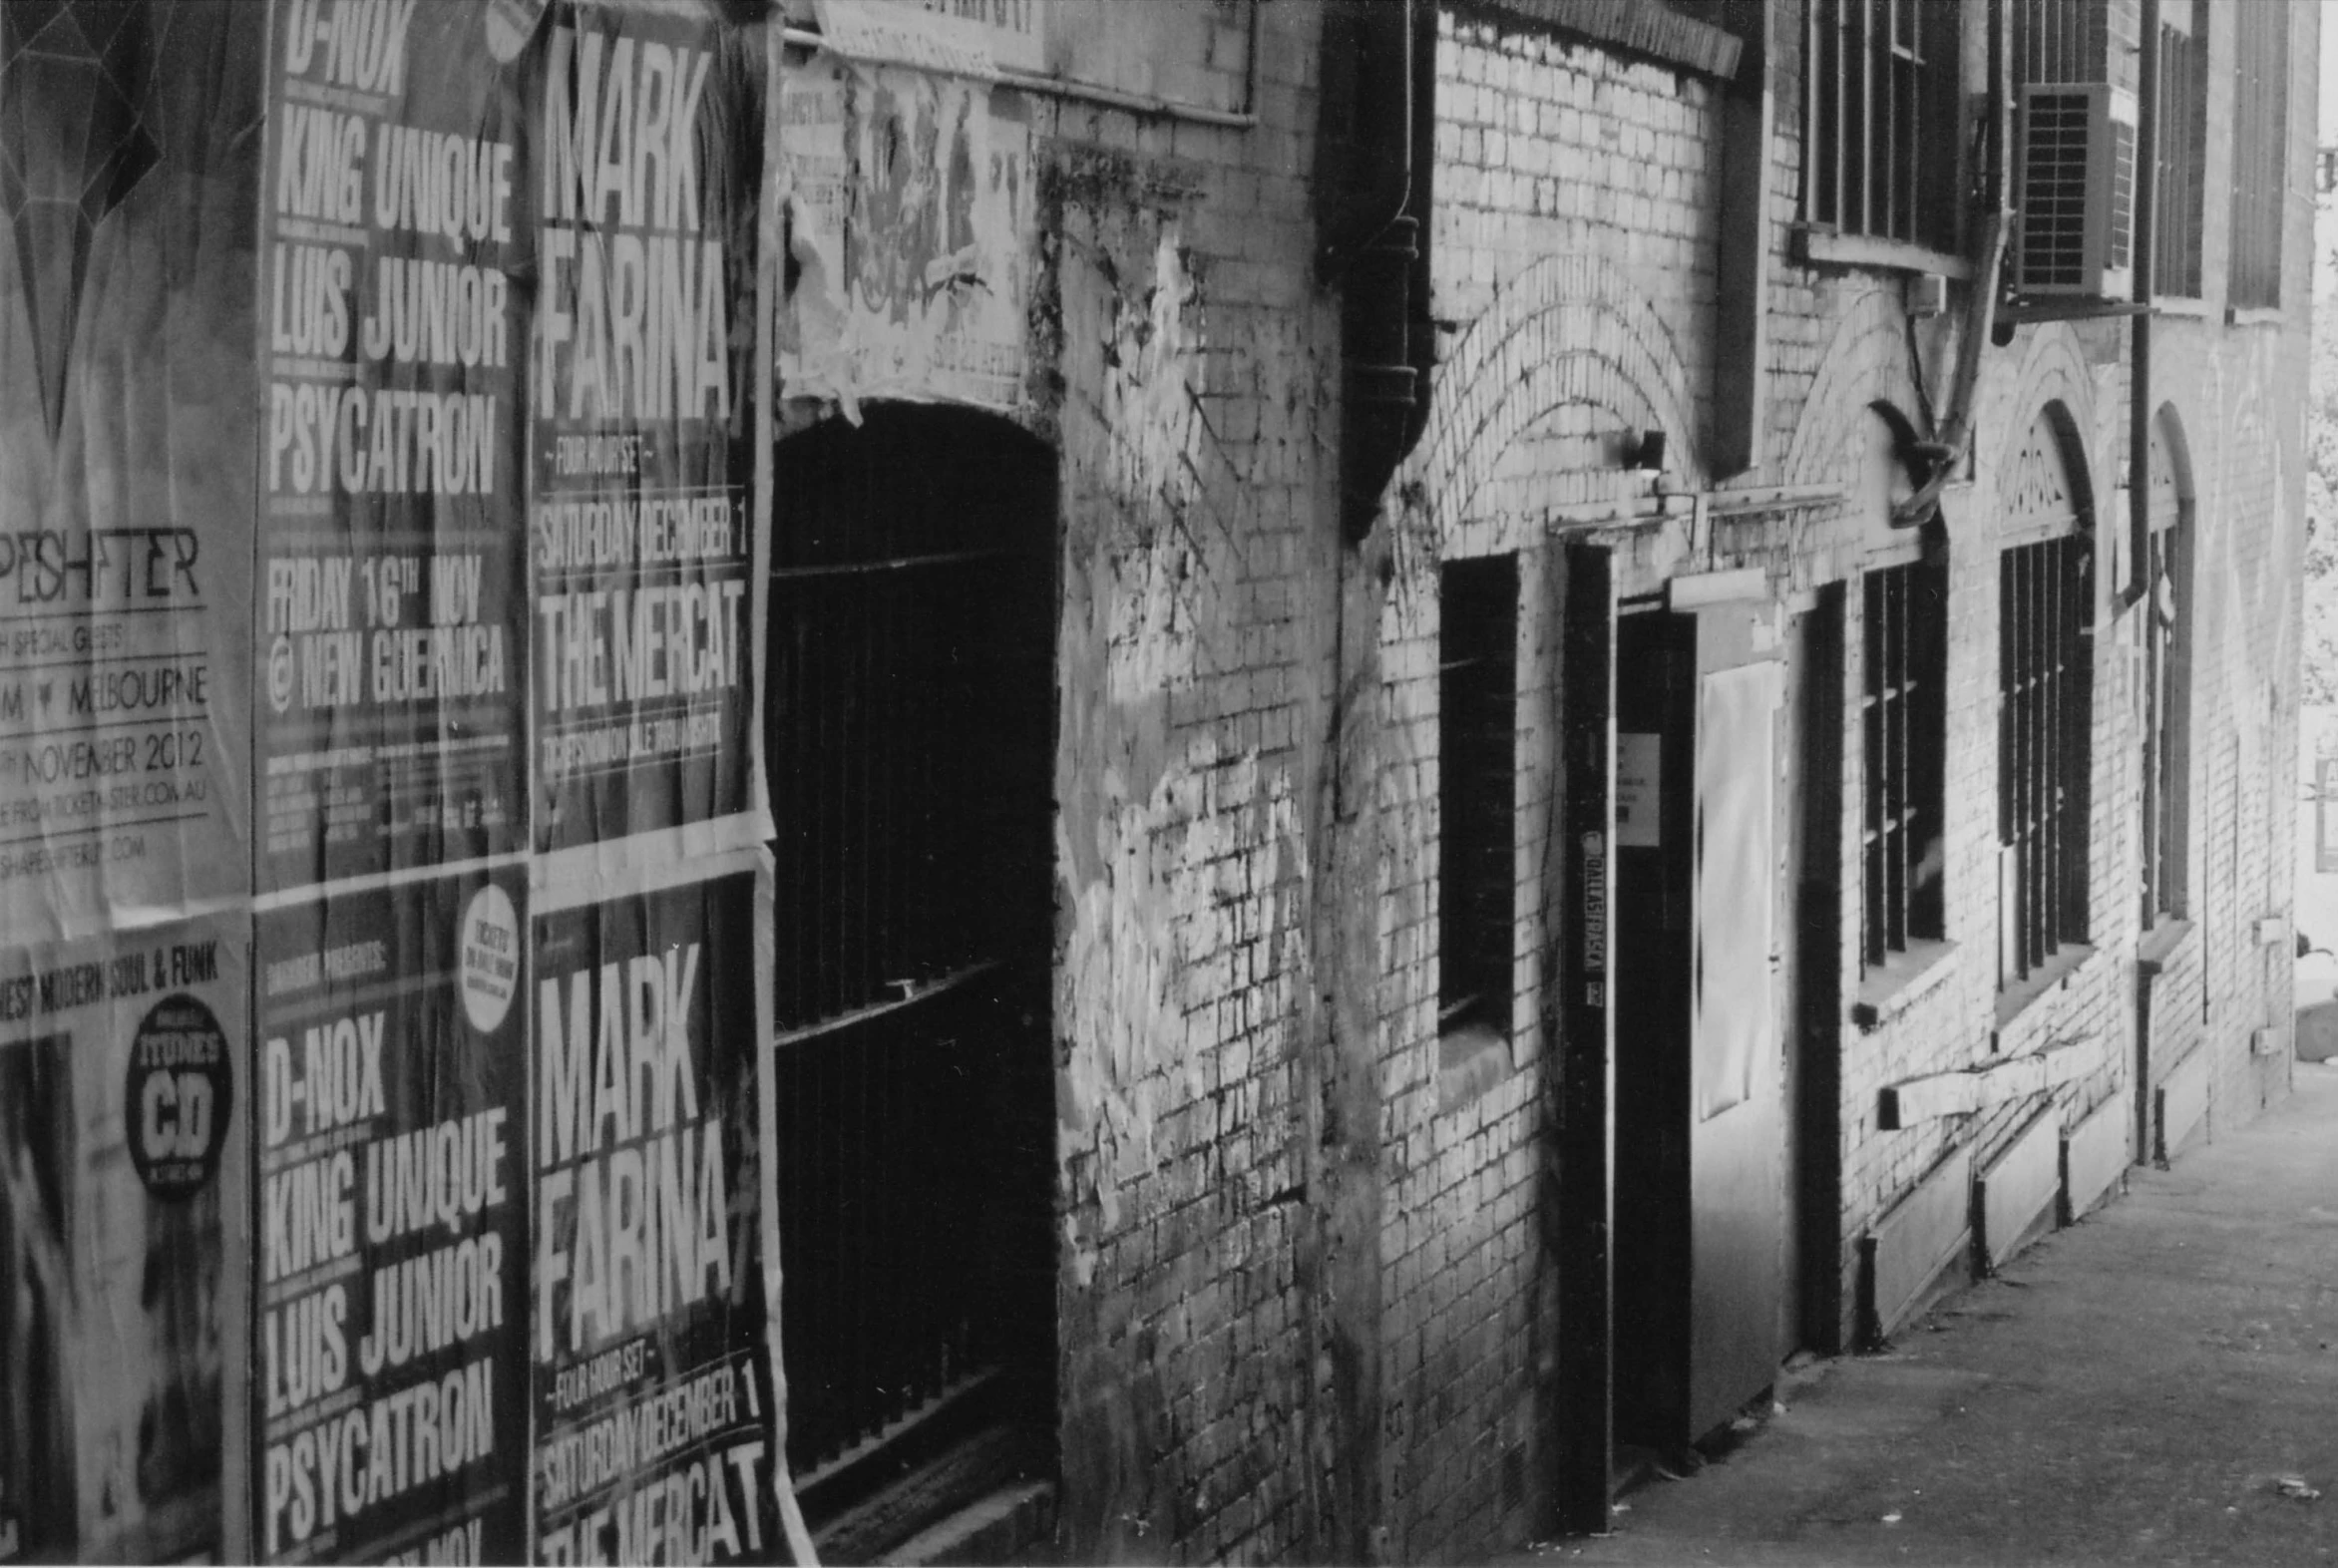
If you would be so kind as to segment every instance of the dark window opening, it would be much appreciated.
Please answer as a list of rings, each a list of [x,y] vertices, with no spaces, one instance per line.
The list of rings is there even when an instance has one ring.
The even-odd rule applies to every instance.
[[[1805,219],[1822,229],[1949,250],[1957,245],[1960,7],[1909,0],[1812,0],[1810,8]]]
[[[860,430],[831,420],[778,446],[765,736],[776,836],[775,1088],[791,1464],[814,1518],[828,1517],[978,1428],[1048,1429],[1052,1422],[1054,1090],[1051,1016],[1055,499],[1051,454],[1017,429],[980,415],[875,407]]]
[[[1868,573],[1864,592],[1865,666],[1862,696],[1865,784],[1863,831],[1863,961],[1872,968],[1915,942],[1943,939],[1943,751],[1945,736],[1946,573],[1928,561]]]
[[[1517,572],[1514,556],[1447,563],[1440,573],[1441,611],[1439,689],[1440,843],[1440,1029],[1478,1025],[1509,1034],[1514,986],[1516,860],[1515,856]]]
[[[2090,542],[2075,534],[2005,551],[2001,563],[2000,811],[2000,882],[2001,985],[2019,983],[2052,959],[2065,943],[2084,943],[2088,933],[2088,826],[2092,673],[2088,630],[2092,598]]]
[[[2281,304],[2281,261],[2291,14],[2287,5],[2245,4],[2229,8],[2235,24],[2232,194],[2228,303],[2239,308],[2270,308]]]

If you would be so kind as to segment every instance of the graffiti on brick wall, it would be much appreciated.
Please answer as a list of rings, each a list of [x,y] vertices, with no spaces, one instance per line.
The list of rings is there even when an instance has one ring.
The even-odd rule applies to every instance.
[[[1163,1145],[1162,1116],[1173,1107],[1208,1103],[1220,1092],[1256,1106],[1261,1092],[1242,1081],[1275,1071],[1274,1032],[1299,1006],[1299,977],[1305,970],[1302,890],[1307,872],[1305,834],[1288,775],[1262,766],[1255,753],[1226,756],[1200,741],[1171,766],[1142,800],[1121,795],[1097,818],[1089,854],[1059,842],[1059,864],[1097,869],[1076,892],[1062,970],[1063,1035],[1070,1045],[1058,1126],[1058,1154],[1074,1185],[1064,1236],[1077,1276],[1086,1284],[1102,1242],[1152,1216],[1135,1211],[1146,1178],[1173,1150]],[[1227,1055],[1250,1070],[1227,1082]],[[1232,1006],[1245,1024],[1230,1029],[1224,1006]]]
[[[1200,294],[1172,225],[1164,225],[1155,250],[1151,282],[1134,298],[1115,293],[1098,411],[1108,439],[1104,478],[1108,491],[1137,510],[1139,537],[1150,534],[1152,547],[1124,562],[1116,583],[1115,631],[1107,647],[1107,686],[1114,701],[1130,701],[1193,676],[1199,635],[1192,599],[1202,586],[1192,581],[1200,568],[1190,523],[1203,471],[1205,434],[1195,396],[1205,335],[1200,329]]]

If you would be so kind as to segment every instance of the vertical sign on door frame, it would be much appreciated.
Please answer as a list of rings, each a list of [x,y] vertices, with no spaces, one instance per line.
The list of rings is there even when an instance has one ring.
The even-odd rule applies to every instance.
[[[1558,1156],[1559,1175],[1561,1407],[1568,1412],[1558,1489],[1561,1526],[1575,1531],[1604,1532],[1608,1529],[1613,1390],[1611,1314],[1613,1097],[1612,949],[1610,945],[1615,744],[1615,584],[1612,552],[1600,546],[1570,546],[1559,552],[1561,638],[1560,694],[1564,784],[1557,1014],[1561,1057]]]

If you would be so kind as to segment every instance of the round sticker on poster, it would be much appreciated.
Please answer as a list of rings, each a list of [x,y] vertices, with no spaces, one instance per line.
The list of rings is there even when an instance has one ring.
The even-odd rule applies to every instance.
[[[200,999],[177,992],[158,1003],[141,1022],[130,1048],[124,1107],[133,1165],[151,1195],[168,1202],[188,1198],[209,1183],[217,1168],[232,1108],[232,1079],[226,1038],[211,1010]]]
[[[460,985],[464,1009],[472,1027],[483,1033],[492,1032],[504,1021],[519,985],[519,932],[514,904],[504,889],[491,883],[478,890],[467,903],[458,934]]]

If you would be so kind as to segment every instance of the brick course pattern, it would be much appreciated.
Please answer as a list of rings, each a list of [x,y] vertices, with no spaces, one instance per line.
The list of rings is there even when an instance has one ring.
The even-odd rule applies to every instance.
[[[1864,408],[1885,401],[1921,430],[1946,394],[1957,316],[1908,325],[1894,275],[1794,264],[1790,231],[1799,192],[1799,6],[1785,4],[1778,25],[1765,464],[1730,486],[1840,487],[1844,499],[1784,503],[1713,520],[1662,503],[1620,460],[1631,432],[1665,430],[1675,487],[1700,490],[1713,367],[1715,89],[1701,79],[1461,6],[1441,17],[1432,258],[1437,316],[1451,323],[1423,440],[1392,487],[1393,584],[1382,618],[1381,945],[1385,1525],[1390,1556],[1477,1551],[1521,1527],[1559,1434],[1545,1320],[1559,1271],[1540,1230],[1553,1093],[1541,956],[1565,935],[1539,905],[1554,789],[1555,549],[1562,537],[1613,544],[1625,593],[1650,592],[1678,572],[1759,567],[1793,614],[1825,584],[1846,584],[1842,690],[1861,689],[1860,574],[1906,552],[1855,508]],[[2212,1053],[2210,1133],[2245,1120],[2286,1087],[2286,1066],[2248,1053],[2288,993],[2288,949],[2256,944],[2254,921],[2285,912],[2301,539],[2303,335],[2296,327],[2169,319],[2156,324],[2154,385],[2190,456],[2186,928],[2140,990],[2141,611],[2117,607],[2128,568],[2127,323],[2028,325],[1984,357],[1973,463],[1944,503],[1950,559],[1946,911],[1951,970],[1863,1029],[1847,1013],[1857,993],[1862,729],[1854,697],[1840,716],[1843,1017],[1838,1018],[1840,1343],[1852,1336],[1857,1240],[1952,1150],[1993,1159],[2039,1110],[2035,1097],[1886,1132],[1877,1123],[1881,1089],[1911,1077],[1985,1066],[2067,1040],[2090,1041],[2088,1069],[2050,1097],[2066,1129],[2133,1078],[2139,995],[2150,1006],[2150,1088],[2191,1049]],[[1997,861],[2000,531],[2024,438],[2043,417],[2056,426],[2094,537],[2088,958],[2020,1010],[1999,1016]],[[1436,1083],[1436,562],[1506,552],[1520,564],[1519,954],[1512,1076],[1478,1102],[1442,1109]],[[2310,207],[2296,167],[2285,297],[2304,301]],[[2221,196],[2209,197],[2206,291],[2220,298],[2225,248]],[[2229,115],[2229,79],[2217,73],[2210,122]],[[1602,504],[1649,518],[1631,526],[1598,520]],[[2231,155],[2220,129],[2207,150],[2211,169]],[[2217,61],[2230,47],[2222,19],[2210,21]],[[2293,105],[2313,98],[2302,64]]]
[[[1337,539],[1328,451],[1337,350],[1337,307],[1310,286],[1316,234],[1310,199],[1318,19],[1310,8],[1267,6],[1259,19],[1255,130],[1186,125],[1057,100],[1033,100],[1044,158],[1041,345],[1062,390],[1046,415],[1064,458],[1058,870],[1061,1537],[1070,1559],[1275,1561],[1308,1551],[1309,1414],[1322,1402],[1299,1270],[1306,1184],[1308,1064],[1324,1048],[1309,988],[1310,855],[1315,851]],[[1239,76],[1240,49],[1217,52]]]
[[[1665,499],[1622,451],[1643,430],[1666,434],[1670,489],[1712,493],[1721,86],[1469,5],[1440,10],[1430,254],[1441,349],[1423,436],[1388,490],[1382,528],[1360,553],[1339,540],[1339,300],[1313,282],[1317,9],[1260,6],[1255,129],[1217,128],[1059,100],[1034,100],[1046,240],[1033,343],[1057,379],[1036,423],[1062,452],[1058,912],[1061,1544],[1071,1560],[1252,1560],[1478,1556],[1547,1528],[1560,1436],[1554,1295],[1570,1264],[1550,1244],[1555,1078],[1545,964],[1570,929],[1543,901],[1562,779],[1556,677],[1561,542],[1611,544],[1624,593],[1652,593],[1679,573],[1759,568],[1787,642],[1822,590],[1844,586],[1842,692],[1860,691],[1860,574],[1907,552],[1859,503],[1867,405],[1883,401],[1922,431],[1946,396],[1959,316],[1907,323],[1896,273],[1797,264],[1802,6],[1781,0],[1776,21],[1763,461],[1701,504]],[[2248,1037],[2288,995],[2288,950],[2255,944],[2254,920],[2286,911],[2301,534],[2303,337],[2297,326],[2198,320],[2157,323],[2156,389],[2188,455],[2192,542],[2185,931],[2139,986],[2140,647],[2136,612],[2113,609],[2126,563],[2127,324],[2031,325],[1985,355],[1974,462],[1944,503],[1950,551],[1947,925],[1954,969],[1870,1029],[1857,1026],[1861,727],[1855,705],[1794,722],[1840,724],[1839,937],[1845,1007],[1827,1041],[1839,1079],[1839,1200],[1830,1229],[1846,1341],[1858,1238],[1953,1150],[1987,1161],[2038,1111],[2033,1099],[1886,1132],[1876,1114],[1883,1087],[2083,1037],[2097,1055],[2053,1100],[2065,1127],[2130,1081],[2140,995],[2149,1010],[2153,1082],[2188,1049],[2211,1052],[2211,1137],[2286,1087],[2282,1062],[2248,1056]],[[1997,1016],[1998,531],[2024,437],[2052,410],[2095,530],[2090,958],[2014,1016]],[[1515,995],[1500,1070],[1461,1082],[1439,1071],[1437,563],[1506,552],[1519,562]],[[2305,302],[2310,207],[2298,159],[2284,297]],[[2220,182],[2210,180],[2206,291],[2221,298],[2225,244]],[[1344,868],[1362,863],[1364,953],[1342,946]],[[2296,147],[2311,145],[2310,22],[2299,22]],[[1377,1115],[1356,1126],[1340,1088],[1356,1070]],[[2207,7],[2213,59],[2226,58],[2230,19]],[[1339,1009],[1361,996],[1366,1038],[1345,1036]],[[2229,117],[2229,83],[2212,72],[2210,124]],[[1368,736],[1364,779],[1342,771],[1356,734]],[[1732,509],[1731,491],[1794,490]]]

